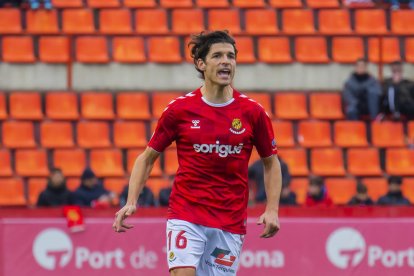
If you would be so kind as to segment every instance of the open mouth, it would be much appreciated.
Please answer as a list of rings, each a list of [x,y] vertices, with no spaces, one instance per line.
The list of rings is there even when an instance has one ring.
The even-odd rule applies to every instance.
[[[231,72],[230,69],[222,69],[218,71],[218,76],[221,78],[226,78],[230,77]]]

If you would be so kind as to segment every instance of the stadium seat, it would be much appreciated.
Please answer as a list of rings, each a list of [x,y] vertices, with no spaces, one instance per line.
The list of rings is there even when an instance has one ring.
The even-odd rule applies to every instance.
[[[269,0],[269,4],[273,7],[278,8],[301,8],[302,6],[302,1],[300,0]]]
[[[299,37],[295,39],[295,44],[296,60],[303,63],[325,63],[329,62],[327,46],[327,42],[325,37]]]
[[[334,141],[337,146],[344,147],[364,147],[368,146],[367,133],[366,126],[364,122],[360,121],[336,121],[334,124]]]
[[[275,94],[274,98],[275,116],[278,119],[286,119],[293,120],[306,119],[310,115],[308,115],[306,99],[306,95],[302,93],[296,93],[292,92],[290,93],[281,93]]]
[[[278,147],[291,147],[295,146],[295,143],[293,130],[293,126],[292,122],[288,121],[272,121],[272,125],[275,137],[276,143]]]
[[[155,118],[160,118],[164,110],[172,100],[174,100],[179,97],[184,95],[184,93],[176,92],[154,92],[152,95],[152,113]]]
[[[363,178],[362,183],[366,186],[368,191],[368,195],[370,196],[373,201],[377,201],[381,196],[385,195],[388,191],[388,186],[386,178],[382,177],[378,177],[374,178]]]
[[[306,147],[328,147],[332,145],[331,132],[330,123],[325,121],[300,121],[298,125],[298,141],[301,146]]]
[[[263,8],[265,5],[264,0],[233,0],[232,3],[235,7],[244,8]]]
[[[172,149],[167,149],[164,153],[164,170],[166,174],[171,175],[175,175],[179,167],[179,165],[177,157],[177,151],[178,150],[170,148]]]
[[[345,174],[344,163],[344,159],[342,154],[342,150],[337,148],[325,148],[321,149],[313,149],[311,152],[311,165],[312,171],[315,175],[326,176],[344,176]]]
[[[360,34],[367,34],[371,35],[376,34],[386,34],[387,32],[385,11],[382,9],[357,9],[355,12],[355,31]]]
[[[77,126],[77,141],[79,146],[85,148],[93,148],[108,147],[112,144],[109,138],[109,127],[108,123],[104,122],[92,122],[80,121]]]
[[[290,149],[282,148],[284,149],[279,149],[278,154],[283,160],[285,162],[286,162],[289,168],[290,173],[294,176],[307,176],[309,173],[309,171],[307,163],[307,157],[306,150],[302,148],[294,148]]]
[[[163,63],[178,63],[182,61],[180,49],[180,42],[178,37],[172,36],[167,36],[163,37],[151,37],[147,40],[149,52],[148,57],[149,62]]]
[[[310,96],[310,114],[312,118],[319,119],[327,119],[332,120],[343,119],[344,116],[342,110],[342,104],[341,93],[311,93]]]
[[[10,118],[18,119],[39,120],[43,118],[41,102],[41,97],[39,93],[35,92],[19,92],[13,91],[15,92],[10,93],[9,98]]]
[[[196,5],[201,8],[225,8],[229,7],[229,1],[227,0],[196,0]]]
[[[69,44],[70,42],[68,38],[64,36],[57,36],[53,37],[49,36],[44,36],[39,38],[39,58],[41,62],[50,63],[65,63],[69,61],[70,57],[70,49]]]
[[[348,158],[348,172],[356,176],[379,176],[383,173],[380,167],[380,158],[379,154],[378,149],[374,148],[363,148],[361,149],[349,149],[347,154]]]
[[[0,92],[0,120],[6,119],[8,117],[6,105],[6,94]]]
[[[412,35],[414,34],[414,27],[412,23],[412,21],[414,17],[414,11],[412,10],[395,10],[391,12],[391,30],[393,34],[397,34]]]
[[[8,148],[28,148],[35,147],[36,143],[34,137],[34,127],[32,122],[4,121],[2,127],[3,145]]]
[[[144,148],[140,149],[132,149],[128,150],[127,155],[127,164],[128,172],[131,173],[134,165],[134,163],[139,154],[141,154],[144,150]],[[162,175],[161,163],[161,159],[159,157],[155,162],[151,172],[150,175],[151,176],[153,177]]]
[[[166,10],[162,9],[137,9],[135,15],[135,28],[137,33],[142,34],[165,34],[169,32],[168,27]]]
[[[342,34],[348,34],[352,32],[351,27],[350,15],[347,9],[336,9],[334,10],[328,9],[324,10],[319,10],[319,31],[323,34],[333,34],[337,35]]]
[[[120,4],[119,0],[87,0],[87,5],[92,8],[115,8],[120,6]]]
[[[47,152],[43,149],[20,149],[15,151],[15,168],[16,172],[19,176],[28,177],[45,177],[49,175],[48,163]]]
[[[414,121],[410,121],[407,123],[408,135],[408,143],[412,145],[413,143],[414,145]]]
[[[241,32],[240,21],[240,15],[239,10],[235,9],[211,9],[208,13],[208,30],[221,30],[226,29],[232,34],[237,34]]]
[[[55,8],[75,8],[82,7],[83,5],[83,1],[81,0],[52,0],[52,3]]]
[[[79,177],[69,177],[71,178],[67,178],[66,181],[67,188],[71,191],[75,191],[80,186],[81,182]]]
[[[88,9],[65,9],[62,13],[62,19],[63,25],[62,29],[64,33],[71,34],[90,34],[95,32],[94,22],[93,15],[93,11]]]
[[[51,119],[62,120],[75,120],[79,118],[78,104],[77,93],[71,92],[51,92],[46,94],[46,116]]]
[[[28,10],[26,13],[26,22],[27,26],[26,29],[28,33],[41,34],[54,34],[59,33],[58,22],[58,16],[57,11],[54,9],[49,11],[45,10]]]
[[[96,119],[109,120],[115,118],[113,102],[114,103],[113,93],[99,92],[85,92],[81,94],[81,114],[83,118],[88,119]]]
[[[240,63],[255,63],[256,61],[254,50],[254,43],[252,37],[248,36],[242,36],[244,37],[238,36],[240,37],[235,37],[236,42],[236,46],[238,50],[237,57],[237,62]]]
[[[160,0],[160,5],[164,8],[189,8],[193,6],[192,0]]]
[[[122,152],[118,149],[94,149],[96,150],[91,150],[90,155],[90,163],[91,169],[95,172],[98,177],[113,177],[124,176],[125,173],[123,167],[122,156]]]
[[[5,177],[12,176],[13,174],[12,164],[11,159],[11,155],[9,150],[5,149],[0,149],[0,177]]]
[[[83,63],[105,63],[109,62],[107,37],[95,37],[91,36],[89,37],[78,37],[76,40],[76,60]]]
[[[129,8],[153,8],[157,6],[156,0],[124,0],[123,3],[123,5]]]
[[[202,9],[174,9],[172,12],[172,32],[179,34],[190,34],[199,33],[205,29],[204,22],[204,15]],[[188,23],[191,22],[191,24]]]
[[[7,36],[2,38],[2,58],[3,62],[18,63],[30,63],[35,61],[33,41],[32,37],[26,36]]]
[[[343,205],[347,204],[352,197],[356,194],[356,180],[352,178],[327,178],[326,180],[325,178],[325,183],[327,190],[327,192],[331,198],[334,203],[334,204]]]
[[[46,148],[66,148],[74,146],[73,132],[73,128],[71,122],[57,122],[45,121],[41,123],[40,130],[40,137],[41,145]]]
[[[77,177],[81,176],[82,172],[86,167],[86,155],[84,150],[79,148],[72,149],[57,149],[53,151],[53,163],[54,167],[60,168],[66,177],[73,177],[71,176]]]
[[[341,63],[355,63],[359,59],[365,57],[364,50],[364,43],[362,38],[358,37],[334,37],[332,40],[332,57],[333,61]]]
[[[129,179],[124,177],[115,178],[111,177],[112,178],[105,178],[103,182],[104,188],[112,192],[118,196],[116,197],[119,197],[123,191],[126,185],[127,186],[129,182]]]
[[[405,59],[407,62],[414,63],[414,38],[406,38],[405,41]]]
[[[17,34],[22,32],[21,19],[21,10],[19,9],[11,9],[3,8],[1,9],[0,10],[0,34]]]
[[[162,178],[149,178],[146,184],[146,185],[153,193],[155,198],[158,198],[160,190],[164,188],[167,188],[171,186],[172,184],[170,180]]]
[[[37,202],[40,194],[42,192],[46,189],[48,181],[47,178],[30,178],[28,181],[28,201],[29,205],[36,205]]]
[[[401,175],[414,175],[414,150],[410,149],[402,148],[398,148],[394,149],[388,149],[386,152],[386,170],[388,174]]]
[[[292,62],[292,59],[290,49],[290,43],[288,37],[260,37],[258,40],[258,57],[260,61],[268,63],[288,63]]]
[[[309,179],[307,178],[293,178],[290,184],[290,187],[292,191],[296,194],[296,200],[298,204],[304,204],[306,199],[307,191],[308,193]]]
[[[411,203],[412,205],[414,202],[414,178],[405,178],[403,179],[402,190],[403,194]]]
[[[106,34],[128,34],[132,32],[131,19],[131,11],[128,9],[101,9],[99,16],[100,28],[100,32]],[[101,1],[97,0],[95,1]]]
[[[12,206],[25,205],[26,201],[24,191],[24,184],[22,179],[20,178],[0,178],[0,185],[1,189],[0,198],[0,206]]]
[[[117,114],[118,118],[125,119],[135,119],[146,120],[151,118],[149,107],[149,102],[148,95],[143,92],[119,92],[116,97],[117,107]],[[139,108],[136,107],[139,106]]]
[[[400,51],[399,40],[393,37],[387,37],[382,39],[382,48],[381,46],[382,51],[381,58],[383,63],[389,63],[401,59],[401,55]],[[368,43],[369,54],[368,52],[369,61],[374,62],[379,62],[380,58],[380,43],[378,38],[369,38]]]
[[[147,144],[146,126],[144,122],[118,121],[114,123],[114,128],[113,132],[114,138],[114,146],[121,148],[130,148],[145,147]]]
[[[252,100],[253,100],[260,104],[270,116],[272,115],[271,100],[270,94],[265,92],[245,92],[247,93],[243,93]]]
[[[245,22],[246,20],[245,28],[247,33],[251,35],[267,35],[274,34],[278,33],[277,20],[276,12],[271,9],[249,9],[245,11]]]
[[[250,166],[257,161],[261,159],[260,156],[255,148],[254,148],[251,153],[251,155],[249,161],[248,166]]]
[[[372,138],[372,142],[374,146],[386,148],[387,147],[396,147],[405,146],[404,135],[403,124],[400,122],[394,122],[387,121],[383,122],[373,122],[371,125]]]
[[[115,62],[126,63],[142,63],[146,61],[144,42],[143,38],[139,37],[115,37],[112,39],[113,59]]]
[[[335,8],[339,7],[339,3],[338,0],[306,0],[308,7],[313,9],[328,8]]]
[[[282,20],[283,31],[288,34],[313,34],[315,31],[314,22],[314,18],[312,10],[298,9],[287,9],[283,11]]]

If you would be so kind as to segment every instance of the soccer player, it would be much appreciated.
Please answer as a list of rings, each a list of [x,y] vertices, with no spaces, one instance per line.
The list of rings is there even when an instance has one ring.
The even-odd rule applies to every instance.
[[[133,227],[123,221],[135,212],[137,199],[149,175],[155,160],[172,142],[176,140],[179,166],[176,175],[169,203],[166,237],[167,241],[167,253],[170,275],[186,276],[203,275],[235,275],[246,230],[248,195],[248,162],[254,145],[264,162],[264,175],[267,200],[265,211],[258,220],[258,224],[264,224],[263,238],[271,238],[279,229],[278,210],[281,187],[281,178],[280,165],[276,155],[277,151],[270,119],[261,105],[234,89],[231,84],[235,74],[237,51],[234,39],[227,32],[221,31],[202,33],[191,38],[191,52],[196,69],[204,80],[204,86],[172,101],[163,112],[156,129],[146,149],[136,160],[130,179],[127,204],[117,212],[113,227],[116,232],[123,232]]]

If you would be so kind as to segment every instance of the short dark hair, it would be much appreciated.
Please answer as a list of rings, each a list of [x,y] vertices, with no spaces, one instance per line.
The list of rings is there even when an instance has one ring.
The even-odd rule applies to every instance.
[[[392,66],[402,66],[402,62],[400,60],[396,60],[392,62],[389,64]]]
[[[222,30],[224,31],[218,30],[220,31],[212,31],[210,32],[204,31],[196,35],[191,35],[191,40],[188,45],[188,47],[191,47],[191,56],[195,65],[197,71],[204,77],[204,73],[198,69],[197,64],[198,59],[202,59],[204,61],[212,45],[218,43],[227,43],[231,44],[234,48],[237,57],[237,52],[236,43],[233,37],[228,34],[230,33],[226,30]]]
[[[57,167],[52,167],[54,168],[51,168],[50,172],[51,174],[56,173],[63,173],[61,169]]]
[[[389,184],[394,183],[400,185],[402,184],[402,177],[400,176],[390,176],[388,179],[388,184],[391,185]]]
[[[310,179],[310,185],[315,185],[320,187],[324,186],[324,179],[322,177],[318,176],[312,176]]]
[[[357,184],[356,188],[357,192],[358,193],[362,194],[366,194],[368,190],[366,186],[363,182],[359,181]]]
[[[355,63],[363,62],[363,63],[367,64],[368,62],[369,61],[365,58],[358,58]]]

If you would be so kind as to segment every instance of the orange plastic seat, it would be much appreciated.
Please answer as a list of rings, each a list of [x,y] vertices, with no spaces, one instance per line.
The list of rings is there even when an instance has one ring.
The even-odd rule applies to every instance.
[[[225,8],[229,7],[229,3],[228,0],[196,0],[196,5],[201,8]]]
[[[100,32],[106,34],[128,34],[132,32],[131,19],[131,13],[129,9],[104,9],[100,11],[99,23],[100,21]]]
[[[293,126],[292,122],[288,121],[272,121],[272,125],[275,137],[276,142],[278,147],[291,147],[295,146],[295,143],[293,131]]]
[[[315,9],[322,8],[335,8],[339,7],[339,3],[338,0],[307,0],[308,7]]]
[[[342,104],[341,93],[312,93],[310,96],[310,113],[311,117],[318,119],[328,119],[335,120],[344,118],[342,110]]]
[[[109,138],[109,128],[108,123],[104,122],[92,122],[80,121],[77,126],[77,141],[79,146],[85,148],[91,148],[108,147],[112,144]]]
[[[22,32],[21,19],[21,10],[19,9],[13,9],[3,8],[1,9],[0,10],[0,34],[17,34]]]
[[[168,105],[169,103],[179,97],[184,95],[184,93],[176,92],[154,92],[152,95],[152,112],[154,117],[157,118],[161,117],[162,114],[164,110]]]
[[[27,32],[31,33],[40,34],[38,33],[45,34],[54,34],[59,33],[58,22],[58,16],[57,11],[54,9],[49,11],[45,10],[28,10],[26,13],[27,29],[26,27]]]
[[[306,95],[301,93],[297,93],[291,92],[293,93],[280,93],[275,95],[274,97],[275,117],[279,119],[291,119],[289,120],[305,119],[310,115],[308,115],[306,99]]]
[[[95,92],[85,92],[81,94],[81,114],[83,118],[88,119],[98,119],[107,120],[115,118],[113,103],[113,93]]]
[[[38,120],[43,118],[41,103],[41,98],[39,93],[35,92],[12,92],[9,96],[10,118],[21,119]]]
[[[11,176],[13,175],[13,171],[11,161],[11,155],[9,150],[5,149],[0,149],[0,177],[4,177]]]
[[[382,177],[378,177],[374,178],[363,178],[362,182],[367,188],[368,195],[370,196],[373,201],[377,201],[381,196],[385,195],[388,191],[388,186],[387,179]]]
[[[261,159],[260,156],[255,148],[254,148],[251,153],[251,155],[249,161],[248,166],[250,166],[257,161]]]
[[[414,178],[405,178],[403,179],[402,190],[403,194],[413,205],[414,201]]]
[[[107,41],[106,37],[94,37],[80,37],[76,39],[76,60],[83,63],[105,63],[109,62],[108,49]]]
[[[77,94],[73,92],[52,92],[46,94],[46,116],[49,118],[59,120],[75,120],[79,118]]]
[[[396,10],[391,12],[391,29],[392,33],[397,34],[401,34],[410,35],[414,34],[414,27],[412,23],[412,21],[414,17],[414,11],[412,10]]]
[[[245,92],[247,93],[243,93],[252,100],[253,100],[260,104],[271,117],[272,112],[270,94],[265,92],[258,92],[260,93],[254,92]]]
[[[68,188],[70,191],[74,191],[79,188],[79,187],[81,183],[80,178],[78,177],[71,177],[66,179],[66,184]]]
[[[381,50],[382,48],[381,58],[382,62],[389,63],[401,59],[401,55],[399,43],[399,39],[387,37],[382,39],[382,45]],[[371,62],[379,62],[380,58],[380,43],[378,38],[370,38],[368,41],[368,46],[369,52],[368,57]]]
[[[62,29],[64,33],[73,34],[89,34],[95,32],[93,14],[92,10],[86,9],[65,9],[62,13],[62,19],[63,25]]]
[[[144,150],[145,149],[129,149],[127,153],[127,168],[129,173],[131,173],[136,159],[140,153],[141,154]],[[161,176],[162,174],[161,164],[161,160],[159,157],[155,162],[150,174],[150,176],[154,177],[155,176]]]
[[[53,155],[53,161],[54,167],[60,168],[65,176],[70,177],[74,176],[77,177],[81,176],[82,173],[86,166],[86,155],[84,150],[79,148],[73,149],[58,149],[54,150]]]
[[[311,34],[315,32],[313,12],[310,10],[298,9],[287,9],[283,11],[283,15],[282,21],[283,31],[288,34]]]
[[[8,116],[6,106],[6,98],[5,93],[1,93],[0,91],[0,120],[6,119]]]
[[[414,63],[414,38],[406,38],[405,41],[405,58],[407,62]]]
[[[372,140],[373,145],[379,147],[396,147],[405,146],[404,135],[403,124],[400,122],[388,122],[374,122],[371,124]]]
[[[53,37],[45,36],[39,38],[39,57],[40,61],[48,63],[64,63],[68,62],[70,58],[69,43],[70,43],[68,38],[63,36],[57,36]]]
[[[112,39],[113,57],[114,61],[122,63],[141,63],[146,61],[145,51],[144,46],[144,42],[143,38],[137,37],[115,37]]]
[[[269,0],[269,4],[273,7],[278,8],[298,8],[302,7],[302,1],[300,0]]]
[[[118,196],[120,196],[124,189],[129,183],[129,181],[128,179],[123,177],[116,178],[110,177],[112,178],[105,178],[103,182],[104,188],[112,192]]]
[[[190,34],[199,33],[205,29],[204,22],[204,15],[202,9],[174,9],[172,12],[172,32],[179,34]],[[191,24],[188,23],[191,22]]]
[[[180,50],[180,42],[178,38],[173,36],[168,36],[164,37],[151,37],[147,40],[148,44],[149,54],[148,59],[150,62],[163,63],[178,63],[182,61]]]
[[[290,149],[282,148],[284,149],[279,149],[278,154],[283,160],[285,162],[286,162],[289,168],[290,173],[294,176],[306,176],[310,173],[309,172],[307,161],[307,157],[306,150],[302,148],[294,148]]]
[[[169,149],[164,152],[164,170],[166,174],[171,175],[175,175],[179,167],[179,165],[177,157],[177,150],[175,149]]]
[[[313,149],[311,152],[311,165],[312,171],[315,175],[326,176],[345,176],[344,162],[342,152],[342,150],[337,148],[323,148],[321,149]]]
[[[29,122],[6,121],[2,123],[2,127],[3,145],[8,148],[28,148],[35,147],[36,143],[34,137],[34,128],[33,123]]]
[[[120,4],[119,0],[87,0],[87,5],[92,8],[115,8],[120,6]]]
[[[240,15],[239,10],[233,9],[210,9],[208,15],[208,29],[211,30],[223,30],[223,29],[227,30],[232,34],[237,34],[241,32],[240,21]]]
[[[17,174],[21,176],[30,177],[45,177],[49,175],[48,163],[47,152],[43,149],[20,149],[16,150],[15,157],[15,169]]]
[[[117,149],[94,149],[96,150],[91,150],[90,155],[90,163],[91,169],[95,172],[98,177],[113,177],[124,176],[125,173],[123,168],[122,157],[122,152]]]
[[[325,184],[327,188],[328,193],[332,199],[334,203],[334,204],[343,205],[347,204],[350,199],[356,194],[356,180],[352,178],[328,178],[325,180]]]
[[[292,59],[290,49],[290,43],[288,38],[284,37],[260,37],[258,40],[258,57],[260,61],[268,63],[288,63],[292,62]]]
[[[380,159],[378,150],[375,148],[366,148],[361,149],[348,149],[348,172],[354,175],[359,176],[379,176],[383,173],[380,167]]]
[[[146,126],[144,122],[132,122],[116,121],[113,126],[114,144],[115,146],[121,148],[131,148],[144,147],[147,145]]]
[[[151,115],[149,109],[149,103],[148,94],[141,92],[119,92],[116,97],[117,107],[117,117],[124,119],[138,119],[145,120],[150,119]]]
[[[264,0],[233,0],[232,4],[236,7],[243,8],[261,8],[265,6]]]
[[[81,0],[52,0],[52,3],[55,8],[74,8],[83,7],[83,1]]]
[[[160,178],[149,178],[146,184],[146,185],[153,193],[156,199],[157,198],[158,198],[160,190],[164,188],[167,188],[171,186],[172,184],[168,179]]]
[[[298,140],[300,145],[306,147],[327,147],[332,145],[330,126],[329,122],[323,121],[301,121],[298,125]]]
[[[325,63],[329,62],[327,46],[327,40],[323,37],[300,37],[295,39],[296,51],[296,60],[303,63]]]
[[[72,147],[74,146],[73,135],[73,131],[72,124],[68,122],[42,122],[40,128],[41,136],[40,134],[41,145],[46,148],[61,148]]]
[[[24,191],[24,184],[22,179],[20,178],[0,178],[0,185],[1,189],[0,198],[0,206],[12,206],[25,205],[26,201]]]
[[[414,121],[410,121],[407,123],[408,135],[408,143],[410,144],[414,144]]]
[[[237,62],[242,63],[252,63],[256,62],[256,60],[254,52],[254,46],[252,37],[244,36],[242,37],[237,37],[235,38],[236,42],[236,46],[238,50],[237,57]]]
[[[192,0],[160,0],[160,5],[164,8],[188,8],[193,6]]]
[[[388,174],[395,175],[414,175],[414,150],[403,148],[397,148],[395,149],[388,149],[386,152],[386,170]]]
[[[332,41],[332,55],[333,61],[341,63],[354,63],[360,58],[364,57],[364,44],[362,38],[356,37],[334,37]]]
[[[156,0],[124,0],[123,3],[124,6],[130,8],[152,8],[157,6]]]
[[[26,36],[7,36],[2,38],[2,57],[4,62],[17,63],[30,63],[35,61],[33,41],[32,37]]]
[[[28,181],[28,201],[30,205],[36,205],[37,202],[40,194],[46,189],[48,180],[46,179],[48,178],[30,178]]]
[[[250,9],[245,11],[246,31],[248,34],[255,35],[260,34],[265,35],[274,34],[278,33],[277,20],[276,12],[271,9]]]
[[[168,28],[167,19],[167,15],[166,10],[162,9],[138,9],[135,14],[135,28],[137,33],[142,34],[165,34],[169,32]]]
[[[334,141],[337,146],[344,147],[364,147],[368,146],[367,134],[366,127],[365,123],[361,121],[336,121],[334,124]]]
[[[307,178],[293,178],[290,184],[290,188],[296,195],[296,200],[298,204],[304,204],[306,199],[309,183],[309,179]]]
[[[383,9],[357,9],[355,12],[355,31],[360,34],[386,34],[387,32],[385,12]]]
[[[331,10],[330,8],[325,10],[319,10],[319,31],[324,34],[348,34],[352,32],[351,26],[350,15],[347,9],[343,9]]]

